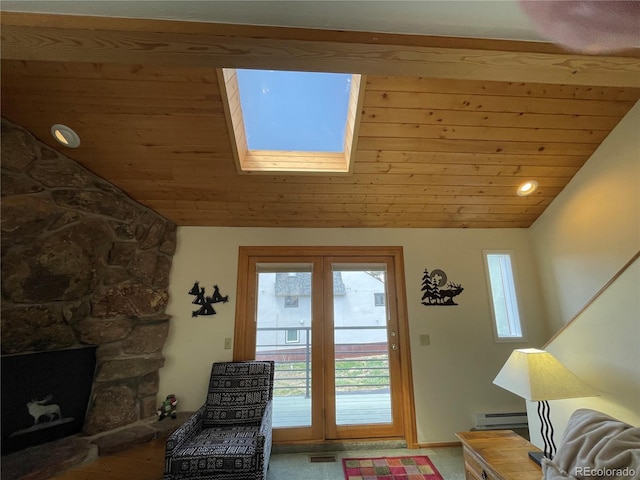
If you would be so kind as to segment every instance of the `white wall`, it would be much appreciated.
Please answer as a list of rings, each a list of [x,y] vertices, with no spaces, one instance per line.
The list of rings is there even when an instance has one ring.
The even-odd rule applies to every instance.
[[[636,261],[561,334],[545,348],[580,378],[600,393],[598,397],[550,401],[551,417],[554,427],[556,444],[560,444],[569,417],[577,408],[589,408],[601,411],[630,424],[640,427],[640,259]],[[542,448],[537,411],[537,403],[527,402],[532,442]]]
[[[211,362],[232,360],[232,350],[223,350],[224,337],[233,337],[236,297],[238,247],[254,245],[337,245],[400,245],[404,247],[408,310],[419,443],[455,441],[454,432],[467,430],[475,425],[475,412],[521,411],[526,407],[522,400],[492,384],[493,379],[513,349],[528,346],[539,347],[548,336],[527,230],[517,229],[308,229],[181,227],[178,231],[178,243],[170,278],[170,301],[166,312],[172,315],[170,333],[163,351],[167,362],[160,372],[160,397],[172,392],[177,395],[182,410],[194,410],[204,402]],[[529,343],[494,343],[491,323],[490,304],[482,253],[482,249],[513,250],[521,291],[522,318],[528,333]],[[458,306],[422,306],[421,301],[421,279],[425,268],[444,270],[451,281],[462,284],[464,292],[456,298]],[[191,318],[192,298],[187,292],[198,279],[210,295],[213,283],[219,284],[221,295],[230,295],[229,304],[216,304],[216,316]],[[419,346],[419,334],[430,334],[431,346]]]
[[[640,103],[639,101],[610,134],[578,173],[530,229],[533,247],[540,274],[544,300],[551,331],[555,332],[577,314],[580,310],[632,257],[640,248]]]
[[[555,331],[575,316],[588,302],[640,249],[640,103],[638,103],[612,132],[564,190],[530,229],[533,246],[539,268],[551,331]],[[640,423],[640,277],[637,262],[545,348],[577,375],[602,393],[601,397],[550,402],[553,423],[556,430],[556,444],[560,440],[569,416],[575,409],[583,406],[597,409],[635,425]],[[539,424],[534,403],[528,406],[532,442],[541,447]]]

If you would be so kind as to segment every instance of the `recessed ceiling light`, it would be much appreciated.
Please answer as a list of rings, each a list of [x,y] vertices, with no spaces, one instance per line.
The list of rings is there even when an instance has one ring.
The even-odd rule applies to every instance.
[[[80,144],[80,139],[76,132],[69,127],[65,125],[59,124],[54,124],[51,128],[51,132],[55,139],[62,145],[71,148],[77,148]]]
[[[517,195],[520,196],[527,196],[531,194],[536,190],[538,186],[538,182],[534,180],[529,180],[518,187],[517,191]]]

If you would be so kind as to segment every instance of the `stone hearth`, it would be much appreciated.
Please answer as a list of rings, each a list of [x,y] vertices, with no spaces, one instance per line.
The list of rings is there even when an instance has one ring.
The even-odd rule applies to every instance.
[[[130,426],[155,416],[159,381],[158,372],[164,361],[162,350],[169,328],[169,317],[165,314],[169,274],[176,241],[176,225],[129,198],[121,191],[68,158],[35,139],[29,132],[2,119],[2,210],[2,284],[1,349],[3,355],[64,349],[85,345],[97,345],[97,366],[83,432],[86,436],[98,436]]]
[[[94,437],[76,436],[69,437],[47,444],[45,448],[37,446],[10,454],[2,458],[1,475],[2,480],[46,480],[76,466],[93,461],[99,456],[113,454],[154,439],[165,439],[176,429],[184,423],[193,412],[180,412],[176,419],[167,418],[161,421],[154,419],[148,419],[103,435],[99,435]]]

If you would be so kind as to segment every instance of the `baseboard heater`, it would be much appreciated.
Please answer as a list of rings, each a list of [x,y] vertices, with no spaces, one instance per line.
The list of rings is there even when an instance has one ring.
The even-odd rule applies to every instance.
[[[513,413],[476,413],[476,430],[495,430],[521,428],[528,428],[527,412],[515,412]]]

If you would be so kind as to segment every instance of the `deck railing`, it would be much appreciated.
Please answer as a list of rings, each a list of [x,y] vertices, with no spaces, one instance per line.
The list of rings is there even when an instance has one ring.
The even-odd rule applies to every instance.
[[[290,396],[304,394],[305,398],[309,398],[311,390],[311,327],[272,327],[258,328],[258,338],[256,348],[256,360],[275,360],[275,367],[274,396]],[[341,341],[335,344],[335,365],[336,393],[346,393],[379,391],[389,388],[388,353],[386,339],[383,341],[362,343]],[[350,327],[336,327],[334,331],[356,331],[361,332],[386,330],[386,326],[352,326]],[[261,343],[261,332],[274,332],[275,341]],[[280,340],[294,332],[293,338],[297,338],[299,342],[293,343]],[[277,334],[284,331],[284,335]]]

